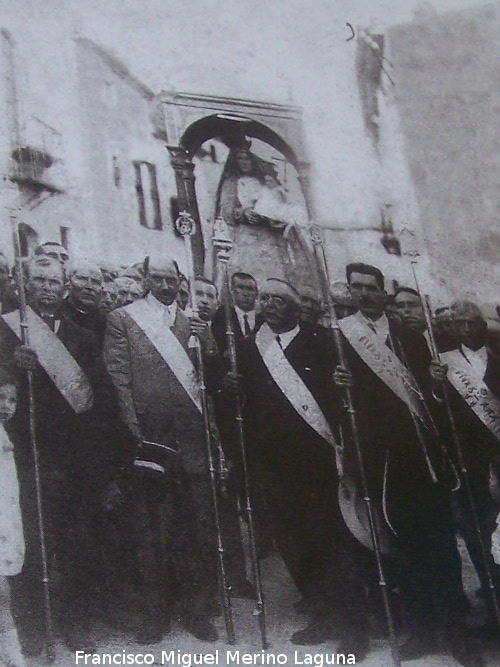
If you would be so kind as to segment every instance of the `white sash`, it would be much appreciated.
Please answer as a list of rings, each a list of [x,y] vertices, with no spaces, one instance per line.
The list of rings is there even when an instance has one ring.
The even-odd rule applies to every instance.
[[[459,349],[441,354],[441,361],[448,366],[448,379],[459,394],[476,415],[498,440],[500,440],[500,402],[487,386],[483,379],[473,374],[471,366]]]
[[[25,547],[21,514],[19,502],[19,488],[12,444],[2,424],[0,424],[0,576],[12,576],[17,574],[21,571],[24,560]]]
[[[292,406],[302,419],[332,446],[336,447],[336,441],[328,423],[315,399],[300,377],[289,362],[268,326],[264,324],[256,335],[256,345],[263,360],[273,379]]]
[[[200,413],[202,412],[200,393],[200,387],[196,371],[187,353],[175,335],[168,326],[161,325],[152,317],[151,308],[145,300],[141,299],[123,308],[141,329],[156,349],[182,386]]]
[[[423,403],[422,395],[413,377],[409,371],[399,359],[395,353],[377,338],[374,332],[356,314],[339,320],[340,329],[359,356],[396,396],[406,404],[410,411],[424,423],[428,423],[428,414]]]
[[[29,334],[29,346],[36,352],[39,362],[56,386],[59,391],[76,413],[82,413],[90,409],[93,403],[93,393],[89,382],[85,374],[64,345],[50,328],[31,308],[26,307],[26,317]],[[22,340],[19,309],[1,316],[3,319],[18,338]]]

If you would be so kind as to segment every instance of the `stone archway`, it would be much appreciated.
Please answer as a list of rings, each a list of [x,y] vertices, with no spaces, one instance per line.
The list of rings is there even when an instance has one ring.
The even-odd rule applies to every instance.
[[[196,232],[192,240],[194,266],[196,273],[203,273],[206,266],[204,243],[195,186],[195,168],[193,156],[203,143],[210,139],[238,133],[258,140],[274,148],[295,168],[306,206],[310,216],[312,208],[309,186],[309,164],[305,150],[301,113],[298,108],[269,103],[177,93],[164,93],[159,96],[156,119],[157,135],[165,140],[176,179],[179,211],[186,210],[193,218],[196,225]]]

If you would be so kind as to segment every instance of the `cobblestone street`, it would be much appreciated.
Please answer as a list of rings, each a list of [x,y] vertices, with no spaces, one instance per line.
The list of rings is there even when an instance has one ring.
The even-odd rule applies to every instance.
[[[237,641],[233,648],[225,642],[224,627],[221,617],[216,621],[220,638],[215,644],[209,644],[198,640],[176,625],[160,644],[152,646],[140,646],[131,641],[132,633],[111,633],[104,628],[99,634],[97,653],[102,658],[103,654],[120,654],[124,652],[132,654],[153,654],[155,664],[188,664],[189,656],[218,653],[218,666],[245,664],[279,664],[263,662],[258,623],[252,616],[254,606],[251,601],[233,599],[234,622]],[[337,644],[333,642],[311,647],[294,647],[289,640],[292,633],[306,624],[306,617],[296,612],[292,606],[297,597],[297,593],[280,559],[276,555],[264,560],[262,569],[266,603],[268,633],[271,646],[268,652],[283,664],[291,665],[322,664],[343,664],[335,661]],[[392,667],[392,662],[388,642],[383,640],[374,640],[368,656],[361,664],[365,667]],[[403,663],[413,667],[452,667],[459,664],[450,656],[437,654],[423,659]],[[83,658],[77,663],[74,655],[58,643],[55,667],[66,667],[77,664],[85,665]],[[464,557],[464,578],[469,594],[477,588],[477,581],[468,559]],[[500,648],[487,644],[485,655],[488,667],[497,667],[500,663]],[[177,649],[183,654],[185,663],[166,661],[166,655],[172,651],[177,661]],[[254,662],[243,663],[243,654],[254,654]],[[40,659],[27,662],[32,667],[40,667],[45,663]],[[471,622],[480,620],[480,610],[476,599],[476,615],[471,618]]]

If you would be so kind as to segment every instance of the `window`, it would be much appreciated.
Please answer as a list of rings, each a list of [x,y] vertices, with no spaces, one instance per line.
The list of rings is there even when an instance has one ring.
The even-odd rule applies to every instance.
[[[155,165],[142,161],[134,161],[135,177],[135,181],[138,203],[139,221],[141,225],[149,229],[157,230],[161,230],[162,226],[159,197]]]

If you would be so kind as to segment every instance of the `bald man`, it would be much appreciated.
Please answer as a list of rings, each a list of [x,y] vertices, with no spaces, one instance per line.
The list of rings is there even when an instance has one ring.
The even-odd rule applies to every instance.
[[[300,645],[312,645],[342,637],[339,653],[354,653],[360,662],[368,651],[367,625],[362,611],[354,541],[341,516],[338,500],[338,474],[336,464],[337,429],[341,412],[341,397],[333,381],[336,360],[329,332],[324,328],[299,325],[301,302],[299,293],[289,284],[277,278],[266,282],[260,293],[260,304],[264,322],[256,335],[242,342],[240,348],[239,369],[243,378],[241,387],[244,397],[244,419],[251,476],[266,479],[269,511],[277,547],[300,592],[311,608],[312,618],[309,625],[292,636],[292,643]],[[236,390],[234,376],[228,374],[223,385],[227,392]]]
[[[131,491],[131,515],[136,561],[138,565],[144,606],[144,619],[136,640],[146,644],[159,642],[169,628],[169,618],[173,604],[180,602],[183,627],[200,639],[214,642],[218,633],[210,620],[210,607],[217,588],[215,537],[212,523],[211,500],[205,454],[204,433],[199,394],[200,386],[188,344],[192,333],[196,333],[201,343],[208,383],[211,369],[219,359],[216,345],[207,322],[194,315],[189,321],[176,302],[180,281],[180,274],[176,261],[153,255],[144,262],[144,281],[148,296],[109,313],[104,349],[106,365],[118,392],[121,414],[137,445],[137,456],[128,465],[133,481]]]

